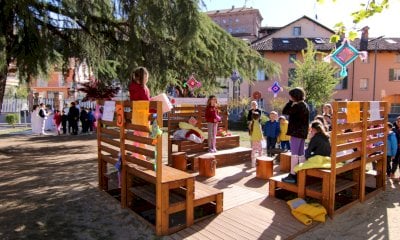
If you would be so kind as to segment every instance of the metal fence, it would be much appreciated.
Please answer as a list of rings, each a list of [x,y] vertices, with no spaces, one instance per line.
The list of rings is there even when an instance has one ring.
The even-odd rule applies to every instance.
[[[26,110],[30,110],[33,108],[32,107],[27,99],[3,99],[3,101],[1,111],[3,113],[14,113]],[[55,102],[53,98],[42,98],[37,102],[42,103],[46,104],[44,105],[50,105],[54,110],[55,106]],[[88,101],[84,102],[81,102],[78,104],[82,107],[91,108],[95,109],[96,102],[94,101]],[[60,101],[63,107],[66,103],[69,107],[71,102],[70,100],[63,100],[64,101]]]

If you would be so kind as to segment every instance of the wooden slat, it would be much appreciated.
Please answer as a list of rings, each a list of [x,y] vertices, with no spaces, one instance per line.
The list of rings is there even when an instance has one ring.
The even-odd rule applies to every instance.
[[[368,153],[366,154],[370,154],[378,152],[383,152],[386,147],[387,146],[380,145],[382,146],[378,146],[373,148],[368,148],[366,152]]]
[[[105,155],[101,154],[101,158],[100,159],[105,161],[111,164],[115,165],[115,163],[119,160],[108,155]]]
[[[104,136],[100,136],[100,141],[104,142],[113,146],[118,147],[120,146],[120,142],[116,140],[112,139],[109,138]]]
[[[350,153],[336,158],[336,163],[338,163],[350,160],[354,160],[359,157],[361,157],[361,151],[355,151]]]
[[[342,144],[338,145],[337,148],[337,152],[340,152],[346,150],[353,150],[353,148],[361,148],[362,146],[361,141],[356,141],[358,142],[349,142]]]
[[[146,156],[152,159],[156,158],[155,157],[155,152],[151,150],[139,147],[126,144],[125,145],[126,150],[131,151],[133,153],[135,153]]]
[[[116,150],[107,146],[103,145],[101,145],[100,148],[100,150],[111,154],[114,158],[117,158],[119,153],[118,150]]]
[[[156,145],[155,141],[152,139],[148,137],[139,136],[131,134],[127,134],[125,138],[127,140],[128,140],[140,143],[149,145],[154,146]]]
[[[154,165],[153,163],[146,160],[144,160],[138,159],[132,156],[126,155],[126,161],[130,163],[136,164],[142,167],[144,167],[150,170],[154,169]]]
[[[110,136],[114,138],[119,138],[120,134],[119,133],[119,129],[111,128],[102,128],[101,132],[102,136],[108,135],[112,135]]]
[[[98,126],[102,126],[100,125],[102,124],[113,127],[117,127],[116,122],[111,121],[107,121],[99,119],[99,121]]]

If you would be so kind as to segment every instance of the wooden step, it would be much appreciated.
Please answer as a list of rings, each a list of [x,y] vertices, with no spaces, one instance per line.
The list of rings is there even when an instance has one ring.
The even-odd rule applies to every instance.
[[[282,174],[276,175],[270,178],[269,181],[269,195],[273,197],[275,196],[275,190],[278,188],[284,189],[295,193],[298,193],[298,185],[296,184],[283,182],[281,178],[285,178],[288,174],[289,173],[284,173]]]
[[[220,190],[202,183],[197,181],[195,181],[194,205],[195,207],[203,205],[207,203],[211,202],[215,203],[216,207],[216,213],[218,213],[222,212],[223,206],[223,192]]]
[[[196,143],[192,141],[186,140],[177,140],[171,139],[171,144],[178,145],[178,151],[181,152],[194,153],[198,152],[207,151],[208,149],[208,143],[206,138],[202,143]],[[216,137],[216,148],[219,149],[229,149],[237,147],[241,146],[240,145],[240,137],[237,135],[231,135],[233,136],[228,136],[222,137],[220,136]]]
[[[252,161],[251,160],[251,150],[250,148],[240,147],[236,147],[234,148],[218,150],[216,153],[201,152],[187,155],[187,159],[189,166],[189,170],[196,171],[198,171],[198,157],[204,154],[209,154],[214,155],[217,162],[217,167],[244,163]]]
[[[129,193],[146,201],[154,206],[156,206],[156,200],[155,185],[149,184],[148,184],[141,186],[137,186],[129,188]],[[168,212],[169,214],[181,211],[183,211],[186,207],[185,197],[182,196],[171,191],[170,190],[169,199],[169,207]]]

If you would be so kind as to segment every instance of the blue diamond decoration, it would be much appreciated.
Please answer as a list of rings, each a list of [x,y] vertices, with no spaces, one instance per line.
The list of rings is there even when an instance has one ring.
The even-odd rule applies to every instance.
[[[276,80],[273,85],[271,87],[271,91],[275,94],[279,93],[280,90],[281,92],[281,88],[278,82]]]

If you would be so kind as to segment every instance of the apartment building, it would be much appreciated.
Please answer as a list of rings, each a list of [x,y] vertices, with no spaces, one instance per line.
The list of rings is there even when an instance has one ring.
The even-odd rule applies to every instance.
[[[307,47],[305,39],[309,39],[314,45],[316,50],[323,52],[330,53],[336,48],[335,44],[328,43],[330,36],[334,34],[334,31],[311,18],[306,16],[301,17],[281,27],[261,27],[262,17],[257,9],[249,8],[235,8],[212,11],[207,13],[214,21],[233,36],[252,42],[250,46],[267,58],[281,65],[282,73],[279,77],[274,78],[267,76],[261,71],[255,74],[256,81],[253,85],[245,81],[238,88],[241,96],[250,97],[254,95],[261,95],[261,102],[268,111],[272,109],[271,103],[275,98],[273,93],[268,90],[277,80],[282,87],[287,87],[296,67],[292,59],[301,59],[301,51]],[[379,100],[388,101],[392,107],[392,112],[400,112],[400,38],[390,38],[386,37],[377,39],[368,38],[368,61],[357,59],[347,67],[348,76],[339,83],[333,98],[337,100]],[[350,43],[357,49],[360,47],[360,38]],[[286,89],[277,96],[286,99],[288,95]],[[232,84],[227,80],[230,89]],[[228,91],[231,98],[234,94]]]
[[[376,39],[372,38],[369,42],[367,50],[368,54],[368,60],[363,61],[359,58],[347,66],[348,76],[337,86],[336,91],[333,97],[336,100],[346,100],[364,101],[368,100],[387,101],[392,105],[392,112],[397,112],[400,105],[400,38],[380,38]],[[278,29],[274,28],[272,33],[268,34],[253,42],[251,46],[265,57],[280,64],[282,69],[282,73],[280,77],[275,79],[269,78],[263,74],[257,74],[257,80],[254,85],[250,85],[249,96],[252,96],[254,91],[260,91],[262,97],[267,104],[266,109],[272,108],[270,103],[274,96],[267,89],[272,86],[275,81],[279,81],[282,86],[288,86],[290,79],[295,70],[295,65],[293,59],[297,59],[301,60],[301,51],[306,48],[306,43],[305,38],[311,40],[314,45],[316,50],[323,52],[329,53],[336,48],[334,44],[329,43],[329,38],[334,32],[316,21],[306,16],[304,16]],[[351,43],[356,49],[360,49],[360,39],[357,39]],[[280,95],[287,98],[287,90]]]
[[[244,7],[240,8],[235,8],[233,5],[231,9],[227,9],[205,12],[209,17],[222,28],[229,32],[233,36],[249,42],[249,43],[259,38],[260,31],[261,27],[262,17],[258,9],[248,8]]]

